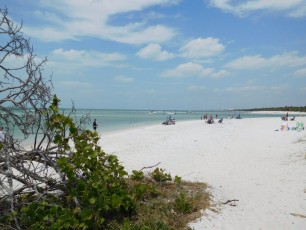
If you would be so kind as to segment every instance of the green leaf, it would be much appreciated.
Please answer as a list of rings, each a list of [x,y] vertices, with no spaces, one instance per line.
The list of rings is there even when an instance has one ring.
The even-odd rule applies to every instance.
[[[97,156],[97,152],[95,150],[94,152],[90,154],[91,159],[92,158],[96,158]]]
[[[63,165],[67,164],[67,158],[65,157],[60,157],[57,162],[59,165],[59,166],[63,166]]]
[[[88,209],[83,209],[81,212],[81,219],[84,221],[89,220],[91,217],[91,211]]]
[[[99,187],[99,183],[95,182],[96,183],[92,183],[92,187],[94,188],[98,188]]]
[[[89,203],[91,204],[95,204],[96,200],[96,198],[90,198]]]
[[[121,204],[122,200],[122,197],[119,196],[115,194],[113,194],[111,199],[111,203],[114,208],[119,208]]]

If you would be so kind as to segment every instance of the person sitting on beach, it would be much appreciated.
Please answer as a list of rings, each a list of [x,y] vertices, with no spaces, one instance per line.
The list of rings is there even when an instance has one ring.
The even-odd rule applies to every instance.
[[[214,122],[212,115],[210,115],[210,117],[207,122],[209,124],[215,123]]]
[[[282,123],[281,127],[281,131],[288,131],[289,130],[288,123],[284,123],[286,122]]]

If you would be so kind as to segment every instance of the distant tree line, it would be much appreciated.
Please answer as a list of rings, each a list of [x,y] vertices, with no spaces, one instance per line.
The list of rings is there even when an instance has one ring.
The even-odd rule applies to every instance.
[[[283,107],[276,107],[260,108],[246,109],[240,110],[243,111],[283,111],[300,112],[306,112],[306,106],[287,106]]]

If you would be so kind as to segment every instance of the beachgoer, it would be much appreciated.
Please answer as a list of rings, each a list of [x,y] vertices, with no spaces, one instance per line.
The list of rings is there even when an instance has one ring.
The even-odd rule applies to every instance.
[[[286,116],[286,121],[288,121],[288,116],[289,116],[287,111]]]
[[[288,123],[284,123],[286,122],[282,123],[281,127],[281,131],[285,131],[289,130],[289,128]]]
[[[0,127],[0,143],[3,143],[5,139],[5,136],[3,131],[3,127]]]
[[[96,131],[98,125],[96,121],[96,119],[94,119],[93,126],[94,131]]]

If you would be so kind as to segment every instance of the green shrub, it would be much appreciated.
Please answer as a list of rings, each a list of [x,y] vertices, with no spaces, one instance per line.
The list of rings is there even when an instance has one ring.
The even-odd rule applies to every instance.
[[[165,173],[165,170],[163,169],[161,169],[157,167],[154,171],[150,173],[150,176],[157,182],[161,182],[172,181],[172,178],[170,174]]]
[[[191,212],[192,208],[191,204],[188,200],[185,193],[179,193],[177,197],[175,199],[174,206],[176,211],[183,213],[187,213]]]
[[[143,179],[144,177],[144,173],[141,171],[133,170],[132,173],[131,178],[134,180],[139,181]]]
[[[50,118],[46,124],[55,135],[54,143],[58,146],[57,153],[59,157],[56,163],[60,172],[60,180],[51,178],[48,182],[48,186],[52,187],[54,192],[38,196],[34,191],[17,198],[20,205],[16,212],[1,212],[0,220],[1,226],[10,226],[17,219],[21,229],[52,229],[56,230],[67,229],[89,229],[156,230],[184,229],[188,221],[194,220],[194,216],[181,216],[194,210],[186,195],[182,190],[200,192],[197,200],[204,200],[200,207],[205,208],[209,203],[207,196],[201,196],[206,185],[202,184],[185,184],[180,177],[175,176],[174,183],[160,183],[163,182],[172,181],[172,176],[163,169],[157,168],[149,174],[149,177],[144,176],[143,172],[134,170],[130,178],[115,155],[108,155],[97,145],[99,138],[96,133],[88,130],[79,133],[72,119],[58,113],[58,100],[55,96],[50,109]],[[75,149],[69,147],[72,141]],[[70,131],[66,137],[66,130]],[[178,190],[182,192],[176,196]]]

